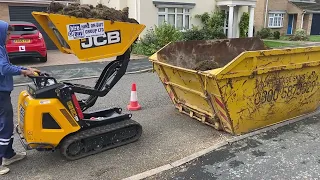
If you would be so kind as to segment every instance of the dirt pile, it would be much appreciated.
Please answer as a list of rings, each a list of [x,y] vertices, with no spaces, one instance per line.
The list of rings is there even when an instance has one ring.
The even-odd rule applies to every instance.
[[[79,18],[86,18],[91,19],[89,18],[98,19],[109,20],[113,22],[116,21],[124,22],[137,23],[138,25],[138,22],[134,19],[128,17],[129,12],[129,8],[127,7],[122,10],[117,10],[113,8],[110,8],[104,5],[100,4],[99,4],[95,7],[92,5],[75,3],[67,6],[61,3],[52,1],[49,5],[48,8],[48,13],[52,13],[65,15],[72,16]]]
[[[216,61],[212,60],[203,60],[205,61],[201,61],[195,64],[195,68],[194,66],[193,70],[200,71],[205,71],[214,69],[222,67],[222,66],[219,65]]]
[[[163,49],[158,53],[158,57],[159,61],[175,66],[200,71],[205,71],[220,68],[225,66],[243,52],[248,51],[253,51],[266,50],[264,43],[261,39],[255,37],[253,38],[237,38],[229,39],[207,40],[182,41],[173,43],[169,45]]]

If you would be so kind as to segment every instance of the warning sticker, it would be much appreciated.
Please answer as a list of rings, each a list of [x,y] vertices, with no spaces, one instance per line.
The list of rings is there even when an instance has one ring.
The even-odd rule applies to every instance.
[[[74,24],[68,24],[67,26],[68,40],[75,40],[93,37],[97,36],[101,36],[105,34],[104,29],[104,21],[96,21],[98,22],[93,22]]]

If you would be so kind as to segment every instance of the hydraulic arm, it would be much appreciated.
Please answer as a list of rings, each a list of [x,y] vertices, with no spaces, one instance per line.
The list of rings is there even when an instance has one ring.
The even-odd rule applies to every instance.
[[[130,60],[130,49],[128,49],[123,55],[119,56],[117,56],[116,60],[113,61],[108,64],[104,69],[96,83],[96,84],[93,88],[91,87],[86,86],[78,84],[74,84],[65,82],[64,83],[69,85],[73,90],[74,92],[84,94],[90,95],[88,98],[79,102],[80,104],[81,110],[84,111],[93,106],[98,98],[98,97],[102,97],[106,95],[113,87],[122,77],[125,73],[127,69],[128,64]]]

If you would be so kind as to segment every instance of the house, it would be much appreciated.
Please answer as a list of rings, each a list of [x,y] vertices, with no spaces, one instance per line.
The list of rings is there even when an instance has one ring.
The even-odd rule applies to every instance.
[[[224,11],[227,15],[227,19],[225,23],[224,31],[228,37],[239,37],[239,27],[238,25],[243,12],[250,12],[250,25],[249,36],[253,36],[254,8],[255,10],[256,0],[100,0],[96,1],[90,0],[79,0],[83,4],[89,4],[96,5],[100,3],[119,10],[123,9],[125,7],[129,7],[129,17],[134,19],[147,26],[142,35],[145,34],[147,30],[151,28],[155,25],[159,25],[165,21],[170,24],[174,25],[177,29],[182,30],[190,29],[194,25],[201,25],[200,20],[195,18],[195,14],[202,14],[205,12],[213,12],[218,8]]]
[[[202,25],[199,19],[195,18],[195,15],[204,13],[205,12],[212,12],[218,9],[222,10],[226,13],[227,17],[225,21],[224,30],[225,34],[230,38],[239,37],[239,27],[238,25],[243,12],[250,12],[249,34],[248,32],[249,37],[253,36],[253,30],[255,11],[257,0],[54,0],[57,2],[63,2],[68,3],[75,2],[79,2],[83,4],[90,4],[95,5],[99,3],[118,9],[122,9],[125,7],[129,7],[129,16],[136,19],[141,23],[146,25],[146,28],[141,35],[145,34],[147,30],[151,28],[155,25],[159,25],[165,21],[175,26],[177,29],[184,30],[192,28],[192,25]],[[0,14],[1,20],[12,21],[26,21],[34,23],[42,33],[47,43],[48,49],[57,49],[53,42],[50,39],[35,20],[31,14],[32,11],[46,11],[47,7],[51,0],[0,0],[0,6],[1,10]]]
[[[50,0],[1,0],[0,3],[0,19],[6,21],[25,21],[34,23],[39,29],[43,36],[46,42],[47,48],[50,50],[56,50],[57,48],[51,40],[32,16],[32,11],[46,11],[48,4],[52,1]],[[70,1],[65,1],[63,2],[67,3]],[[55,0],[58,2],[60,1]]]
[[[292,35],[298,29],[304,29],[308,35],[320,35],[320,0],[258,0],[256,7],[255,17],[254,20],[255,24],[255,28],[257,31],[263,28],[269,28],[273,31],[279,31],[283,35]]]

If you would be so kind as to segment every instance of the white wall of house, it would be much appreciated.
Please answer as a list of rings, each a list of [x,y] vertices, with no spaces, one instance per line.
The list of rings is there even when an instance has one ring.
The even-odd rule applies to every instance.
[[[200,20],[195,18],[195,14],[201,14],[205,12],[211,12],[215,10],[216,6],[216,1],[214,0],[160,0],[99,0],[81,0],[80,2],[83,4],[88,4],[97,5],[97,3],[101,3],[110,7],[120,10],[125,7],[129,7],[129,16],[135,19],[142,24],[146,25],[146,28],[142,34],[143,35],[148,29],[152,28],[156,25],[162,24],[158,21],[165,19],[171,22],[175,22],[176,27],[180,27],[181,23],[185,27],[191,28],[193,24],[194,25],[200,25]],[[154,1],[159,2],[166,2],[166,4],[162,4],[157,7],[155,6]],[[195,3],[195,6],[185,5],[181,5],[181,3]],[[177,19],[183,17],[181,22]]]
[[[234,16],[233,20],[234,20],[233,26],[233,30],[232,37],[238,37],[240,36],[240,32],[239,25],[241,18],[244,12],[248,12],[248,6],[236,6],[234,9]],[[229,11],[229,7],[227,6],[221,6],[220,9],[225,11],[226,13]],[[227,25],[226,24],[224,29],[227,36],[227,34],[229,33],[227,33],[228,29]],[[227,14],[227,18],[225,23],[227,23],[228,19],[228,14]]]
[[[236,0],[227,0],[223,1],[211,0],[81,0],[80,2],[84,4],[89,4],[96,5],[97,3],[101,3],[110,7],[120,10],[125,7],[129,7],[129,17],[136,19],[140,23],[146,25],[146,28],[141,35],[144,35],[148,29],[152,28],[156,25],[158,25],[165,20],[171,24],[174,24],[176,28],[183,30],[183,28],[190,28],[194,25],[197,26],[202,24],[199,19],[195,18],[195,15],[204,13],[205,12],[212,12],[216,10],[217,5],[222,9],[229,11],[229,5],[234,6],[233,17],[233,23],[232,32],[228,37],[239,37],[239,29],[238,25],[243,12],[248,12],[248,5],[255,4],[255,0],[246,1]],[[229,31],[225,26],[225,32]],[[229,21],[227,19],[226,23]]]
[[[204,13],[205,12],[211,12],[215,10],[216,6],[216,1],[214,0],[184,0],[161,0],[168,3],[155,6],[154,2],[151,0],[145,1],[147,0],[140,0],[141,2],[145,2],[141,5],[140,10],[141,14],[140,18],[140,22],[146,25],[148,29],[157,25],[161,24],[164,19],[171,24],[174,23],[176,28],[180,29],[184,27],[186,29],[191,28],[193,24],[194,26],[200,25],[200,20],[194,17],[195,15]],[[181,5],[178,3],[195,3],[195,6],[189,5]],[[167,2],[175,2],[177,4],[171,4]]]
[[[131,2],[136,0],[80,0],[80,3],[83,4],[91,4],[95,6],[100,3],[116,9],[123,9],[121,8],[126,7],[127,3],[127,2]]]

